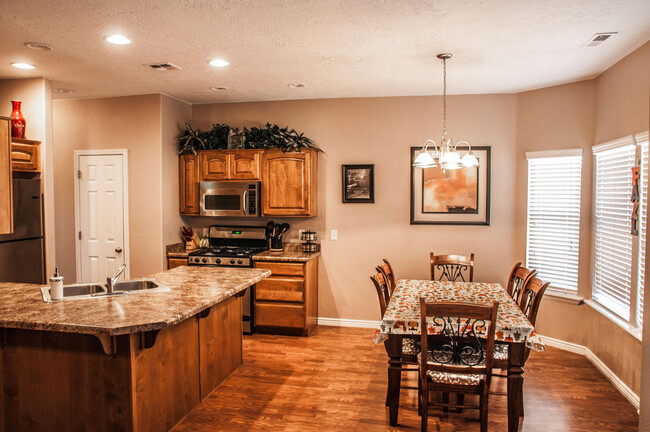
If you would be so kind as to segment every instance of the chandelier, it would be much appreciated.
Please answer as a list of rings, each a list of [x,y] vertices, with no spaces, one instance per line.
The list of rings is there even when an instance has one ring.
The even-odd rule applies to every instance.
[[[443,170],[456,170],[465,167],[475,167],[479,165],[478,160],[471,150],[470,144],[466,141],[461,141],[454,143],[452,139],[448,137],[446,129],[447,106],[446,87],[446,61],[453,56],[449,53],[441,53],[436,56],[443,61],[443,133],[439,145],[432,139],[427,139],[424,143],[413,164],[414,167],[421,168],[430,168],[440,166]],[[461,155],[457,148],[464,145],[468,147],[468,152],[461,157]],[[432,151],[428,151],[431,145]]]

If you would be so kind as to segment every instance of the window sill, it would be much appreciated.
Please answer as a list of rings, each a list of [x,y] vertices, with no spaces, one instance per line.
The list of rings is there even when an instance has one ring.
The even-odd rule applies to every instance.
[[[571,304],[575,305],[579,305],[583,303],[585,299],[582,297],[575,295],[553,290],[549,288],[545,293],[545,296],[552,297],[553,300]]]
[[[642,329],[633,327],[628,323],[616,315],[600,304],[596,301],[591,299],[586,299],[584,302],[596,311],[613,323],[636,339],[640,342],[642,342]]]

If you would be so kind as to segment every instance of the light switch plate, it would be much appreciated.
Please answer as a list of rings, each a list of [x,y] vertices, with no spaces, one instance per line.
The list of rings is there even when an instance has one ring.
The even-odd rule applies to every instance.
[[[338,238],[338,231],[333,229],[332,231],[331,229],[331,240],[337,240]]]

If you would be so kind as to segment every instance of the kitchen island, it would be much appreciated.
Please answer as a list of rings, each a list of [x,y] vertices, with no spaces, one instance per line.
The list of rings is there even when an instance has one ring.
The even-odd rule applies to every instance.
[[[63,431],[82,430],[105,431],[167,431],[233,372],[242,362],[241,296],[247,288],[270,275],[268,270],[248,268],[201,268],[184,266],[149,276],[171,289],[167,292],[155,292],[49,303],[43,302],[38,284],[0,283],[0,385],[3,390],[0,408],[0,431]]]

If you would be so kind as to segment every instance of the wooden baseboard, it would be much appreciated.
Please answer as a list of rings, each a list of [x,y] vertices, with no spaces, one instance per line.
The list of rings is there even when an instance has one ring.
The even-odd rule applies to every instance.
[[[640,405],[640,397],[630,388],[601,360],[588,348],[584,346],[546,336],[541,336],[543,342],[547,345],[585,356],[615,387],[638,411]]]

